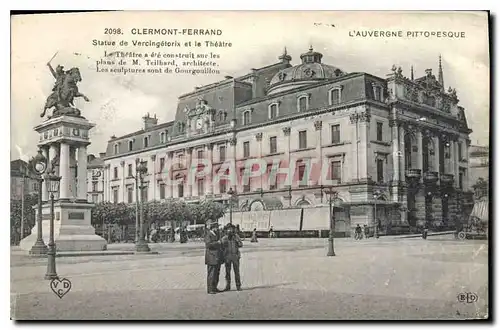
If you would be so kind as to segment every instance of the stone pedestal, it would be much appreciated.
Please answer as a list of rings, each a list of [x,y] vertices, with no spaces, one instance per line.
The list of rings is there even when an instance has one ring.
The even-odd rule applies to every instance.
[[[54,223],[54,235],[57,251],[97,251],[106,249],[106,241],[101,237],[96,235],[91,223],[91,210],[94,205],[87,202],[87,186],[86,182],[87,170],[87,147],[90,143],[89,138],[89,130],[95,126],[83,117],[74,115],[61,115],[49,119],[34,128],[39,135],[39,147],[50,155],[47,166],[47,172],[53,171],[55,175],[61,177],[60,181],[59,192],[54,194],[55,198],[54,209],[55,218]],[[42,205],[42,235],[45,243],[49,243],[50,209],[50,195],[47,191],[44,195],[48,201]],[[20,246],[22,250],[29,251],[36,241],[37,233],[37,225],[32,229],[32,234],[21,241]],[[48,187],[47,181],[44,187]]]
[[[55,219],[54,220],[54,237],[57,251],[97,251],[106,250],[106,240],[95,234],[95,230],[91,223],[91,210],[94,204],[65,202],[55,201],[54,206]],[[50,203],[42,205],[42,233],[43,239],[46,244],[49,242],[50,218]],[[35,242],[37,234],[37,225],[35,225],[30,236],[27,237],[20,242],[20,247],[22,250],[29,251]]]

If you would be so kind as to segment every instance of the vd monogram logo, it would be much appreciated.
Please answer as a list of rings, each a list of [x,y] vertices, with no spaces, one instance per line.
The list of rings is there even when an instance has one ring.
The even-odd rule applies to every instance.
[[[62,299],[64,295],[65,295],[70,291],[72,286],[70,281],[68,279],[64,278],[62,279],[53,279],[50,283],[50,287],[55,294],[60,298]]]

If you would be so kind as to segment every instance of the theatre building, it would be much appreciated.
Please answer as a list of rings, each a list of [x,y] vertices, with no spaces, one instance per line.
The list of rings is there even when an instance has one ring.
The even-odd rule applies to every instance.
[[[164,200],[178,197],[188,202],[197,202],[206,197],[227,202],[230,187],[236,192],[237,209],[240,213],[274,209],[284,212],[288,209],[327,209],[329,198],[324,191],[332,186],[337,193],[334,201],[336,220],[342,222],[346,232],[357,225],[379,223],[381,232],[407,230],[428,223],[434,226],[451,225],[470,206],[468,153],[470,129],[454,89],[445,87],[440,57],[436,77],[430,68],[422,77],[413,78],[413,67],[409,77],[405,77],[401,68],[394,66],[384,78],[361,72],[347,72],[341,68],[322,62],[322,54],[311,48],[300,56],[300,63],[293,66],[291,56],[285,51],[273,65],[255,69],[242,77],[229,77],[180,96],[174,121],[158,124],[156,117],[148,114],[143,117],[143,128],[136,132],[109,140],[102,166],[103,199],[108,201],[131,203],[135,201],[135,167],[137,158],[147,161],[148,171],[145,181],[148,186],[144,197],[149,200]],[[201,167],[206,174],[190,180],[189,169]],[[237,180],[216,180],[222,172],[233,171]],[[284,168],[290,168],[291,180],[285,180]],[[261,171],[262,175],[245,178],[252,171]],[[322,229],[328,229],[328,217],[326,217]],[[199,166],[199,160],[209,161]]]

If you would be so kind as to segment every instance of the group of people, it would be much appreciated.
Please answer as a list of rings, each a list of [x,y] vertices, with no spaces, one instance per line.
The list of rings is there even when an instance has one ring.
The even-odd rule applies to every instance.
[[[358,223],[355,229],[354,236],[355,240],[359,240],[363,239],[363,233],[364,235],[364,236],[367,240],[370,236],[370,227],[368,227],[365,223],[362,229]],[[375,238],[379,238],[377,233],[374,233]]]
[[[236,289],[241,292],[240,263],[240,259],[241,255],[239,250],[243,245],[242,241],[238,234],[235,226],[229,224],[224,227],[224,232],[221,236],[217,222],[211,222],[207,224],[207,231],[205,237],[205,263],[207,266],[207,294],[215,294],[221,292],[218,288],[219,277],[222,264],[225,264],[225,273],[226,285],[223,291],[227,291],[231,290],[231,268],[234,272]]]

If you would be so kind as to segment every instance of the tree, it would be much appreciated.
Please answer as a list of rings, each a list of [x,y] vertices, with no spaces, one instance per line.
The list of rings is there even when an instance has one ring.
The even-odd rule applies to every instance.
[[[215,202],[212,200],[205,200],[195,206],[193,203],[192,205],[195,210],[196,218],[196,223],[206,223],[207,220],[216,221],[225,215],[225,208],[221,203]]]
[[[482,197],[488,196],[488,190],[489,188],[488,183],[484,178],[480,177],[472,187],[474,190],[474,194],[476,198],[476,199],[480,199]]]
[[[34,207],[38,202],[38,197],[37,193],[32,195],[25,195],[24,206],[24,228],[26,235],[35,224],[35,215],[36,215]],[[18,229],[21,227],[21,218],[22,214],[21,210],[22,206],[22,200],[11,199],[10,204],[10,212],[11,226],[11,230],[17,234]],[[17,242],[19,237],[16,237],[15,241]]]
[[[124,203],[117,203],[104,202],[100,203],[97,203],[92,210],[91,217],[91,221],[93,225],[100,225],[104,232],[104,225],[106,225],[108,232],[108,243],[110,242],[111,236],[111,229],[113,224],[124,225],[130,223],[130,218],[131,216],[129,207]]]

